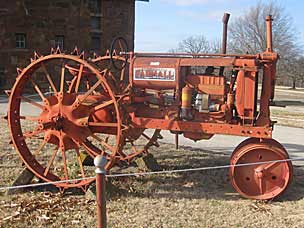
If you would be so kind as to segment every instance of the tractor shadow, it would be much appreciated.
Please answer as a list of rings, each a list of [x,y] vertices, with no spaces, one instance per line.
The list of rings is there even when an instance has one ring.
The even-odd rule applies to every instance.
[[[113,184],[123,191],[118,191],[123,195],[141,197],[165,198],[170,199],[176,198],[185,199],[208,199],[231,200],[239,200],[241,197],[233,188],[230,183],[229,172],[228,168],[207,170],[160,175],[156,175],[121,178],[113,180]],[[153,154],[163,170],[179,170],[205,167],[224,166],[229,164],[229,155],[220,152],[216,153],[199,149],[188,147],[183,147],[178,150],[173,150],[171,145],[164,145],[164,148],[159,152]],[[274,201],[296,201],[304,198],[304,167],[300,166],[294,166],[294,176],[291,184],[287,190],[279,197]]]

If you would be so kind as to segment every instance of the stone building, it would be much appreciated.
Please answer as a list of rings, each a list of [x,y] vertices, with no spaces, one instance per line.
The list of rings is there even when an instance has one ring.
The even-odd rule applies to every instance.
[[[50,52],[51,47],[59,47],[68,52],[72,51],[75,46],[82,50],[94,51],[102,55],[110,46],[111,42],[114,37],[119,36],[125,37],[128,42],[130,50],[134,48],[134,31],[135,9],[135,0],[12,0],[8,1],[4,0],[0,0],[0,92],[11,87],[16,78],[16,67],[23,67],[27,65],[34,51],[45,54]]]

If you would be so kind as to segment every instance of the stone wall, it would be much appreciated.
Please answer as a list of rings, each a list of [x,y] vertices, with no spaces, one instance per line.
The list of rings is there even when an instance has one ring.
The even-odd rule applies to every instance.
[[[104,54],[109,47],[113,38],[117,36],[122,36],[126,38],[132,50],[134,46],[134,23],[135,5],[134,0],[101,0],[99,6],[102,8],[96,12],[92,12],[89,7],[90,0],[15,0],[8,1],[4,0],[0,0],[0,93],[5,89],[11,88],[15,80],[16,74],[16,67],[24,67],[29,64],[33,52],[36,51],[44,55],[50,52],[51,47],[55,47],[55,42],[56,36],[64,36],[64,49],[68,54],[76,46],[88,53],[93,52],[92,47],[92,35],[100,39],[99,50],[94,50],[100,54]],[[16,33],[26,34],[26,48],[16,48]],[[100,28],[92,28],[92,16],[99,21]]]

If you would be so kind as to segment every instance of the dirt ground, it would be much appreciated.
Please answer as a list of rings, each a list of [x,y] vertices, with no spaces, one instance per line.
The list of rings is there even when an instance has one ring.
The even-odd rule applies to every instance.
[[[164,227],[200,227],[204,228],[225,227],[304,227],[304,167],[294,167],[294,177],[291,185],[285,193],[276,200],[268,202],[254,201],[241,198],[231,187],[227,169],[214,170],[177,174],[157,175],[142,177],[117,178],[110,180],[116,188],[107,198],[108,227]],[[96,210],[95,201],[87,198],[81,193],[67,193],[62,195],[58,192],[39,189],[33,189],[21,194],[9,196],[0,191],[0,228],[13,227],[19,228],[30,227],[96,227]],[[212,152],[186,147],[175,150],[173,145],[163,143],[159,149],[152,149],[153,154],[163,169],[168,170],[212,166],[229,164],[229,157],[225,154]],[[9,143],[9,131],[5,121],[1,118],[0,123],[0,186],[9,186],[21,170],[20,160],[13,147]],[[304,93],[290,93],[284,88],[277,91],[276,104],[287,105],[286,107],[272,107],[273,116],[277,116],[280,124],[290,124],[280,118],[295,119],[291,125],[299,127],[299,120],[304,120]]]

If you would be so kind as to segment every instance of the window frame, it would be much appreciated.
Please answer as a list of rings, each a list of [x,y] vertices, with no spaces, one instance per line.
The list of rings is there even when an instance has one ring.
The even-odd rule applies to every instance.
[[[27,48],[27,44],[26,33],[15,33],[15,48],[20,49],[25,49]]]
[[[59,45],[59,48],[63,50],[65,46],[65,36],[63,35],[56,35],[55,38],[55,47],[56,49]]]
[[[88,3],[88,7],[91,13],[96,14],[101,14],[101,0],[89,0]]]
[[[101,44],[101,35],[97,34],[91,34],[91,43],[90,47],[91,45],[91,50],[100,50],[102,45]],[[98,39],[98,43],[97,45],[97,41]],[[96,41],[93,41],[94,40]]]
[[[0,88],[2,88],[6,86],[7,84],[6,71],[4,67],[0,66]]]
[[[101,18],[97,16],[91,16],[90,21],[91,30],[99,30],[97,31],[101,30]],[[95,23],[93,22],[97,22],[96,25],[95,27]]]

